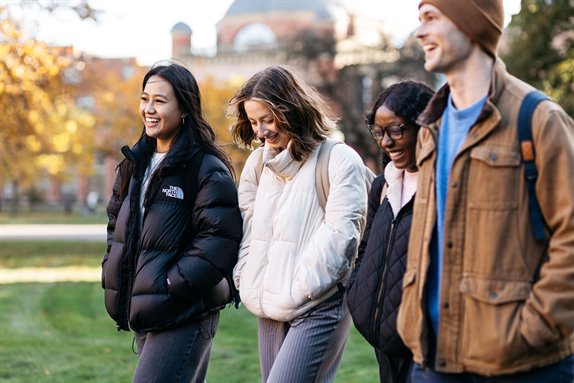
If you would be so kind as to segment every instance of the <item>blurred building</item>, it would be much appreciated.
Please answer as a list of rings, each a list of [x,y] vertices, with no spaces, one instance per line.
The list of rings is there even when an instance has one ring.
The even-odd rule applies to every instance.
[[[239,86],[254,73],[270,65],[283,64],[290,66],[308,83],[314,86],[325,96],[339,120],[339,127],[345,137],[346,142],[357,149],[366,160],[376,161],[378,150],[374,148],[364,124],[364,114],[380,91],[397,81],[406,78],[421,80],[433,85],[435,78],[424,71],[421,50],[411,37],[400,50],[391,43],[391,35],[381,20],[374,17],[353,14],[339,1],[267,1],[235,0],[217,25],[217,44],[213,50],[205,51],[195,50],[193,46],[193,27],[180,22],[172,28],[172,51],[175,59],[183,61],[200,81],[209,77]]]
[[[423,70],[423,55],[414,38],[409,38],[400,49],[391,43],[391,34],[377,17],[355,15],[338,1],[269,1],[235,0],[216,26],[217,40],[216,46],[208,50],[193,49],[193,28],[180,21],[171,28],[173,58],[184,62],[192,71],[200,83],[210,78],[237,87],[257,71],[274,64],[285,64],[294,69],[306,82],[315,87],[324,95],[339,121],[338,125],[347,143],[354,147],[373,170],[377,170],[378,149],[373,143],[364,124],[365,113],[379,92],[393,83],[405,78],[421,80],[433,85],[435,78]],[[97,194],[101,209],[110,196],[121,145],[134,143],[141,131],[137,111],[133,103],[133,94],[139,92],[143,75],[147,69],[140,66],[134,58],[103,58],[83,55],[77,60],[80,64],[71,69],[66,75],[75,88],[77,105],[93,114],[96,119],[96,132],[93,143],[95,150],[92,170],[85,172],[74,171],[64,179],[48,178],[38,181],[37,187],[47,204],[61,207],[63,203],[72,203],[75,210],[85,207],[89,198]]]

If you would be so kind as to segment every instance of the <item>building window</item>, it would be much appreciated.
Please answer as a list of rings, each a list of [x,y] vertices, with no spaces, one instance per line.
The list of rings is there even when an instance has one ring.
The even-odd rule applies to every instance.
[[[253,48],[265,48],[270,49],[276,47],[276,37],[273,31],[266,25],[259,23],[252,23],[242,28],[237,34],[234,40],[233,49],[236,51],[244,52]]]

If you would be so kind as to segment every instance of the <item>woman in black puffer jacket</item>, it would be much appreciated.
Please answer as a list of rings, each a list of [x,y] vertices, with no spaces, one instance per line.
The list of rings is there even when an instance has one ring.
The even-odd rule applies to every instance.
[[[143,80],[140,112],[144,125],[144,133],[132,149],[125,147],[121,149],[126,157],[120,164],[108,208],[108,248],[102,264],[102,283],[105,290],[105,306],[111,317],[116,321],[118,329],[134,331],[140,357],[134,376],[134,382],[151,381],[169,381],[204,382],[213,338],[219,320],[219,310],[231,301],[234,294],[230,276],[237,259],[238,248],[242,234],[242,223],[231,165],[225,153],[214,144],[214,132],[202,115],[199,89],[193,76],[185,67],[175,64],[152,67]]]
[[[389,383],[399,383],[408,382],[412,363],[412,355],[402,342],[396,329],[396,319],[402,295],[402,281],[405,270],[409,235],[412,216],[414,195],[416,190],[417,172],[415,155],[417,134],[420,126],[415,123],[434,92],[424,84],[406,81],[391,86],[381,93],[367,118],[367,123],[373,137],[384,152],[384,172],[374,180],[370,191],[366,230],[360,247],[356,265],[348,284],[348,303],[355,326],[374,348],[379,366],[380,382]]]

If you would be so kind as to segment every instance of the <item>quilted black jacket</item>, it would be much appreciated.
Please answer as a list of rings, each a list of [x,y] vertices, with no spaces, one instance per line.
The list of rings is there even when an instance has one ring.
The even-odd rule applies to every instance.
[[[159,331],[178,326],[199,318],[206,313],[220,309],[231,300],[230,276],[237,259],[238,248],[242,235],[242,220],[238,206],[236,186],[225,165],[213,155],[204,154],[197,148],[180,153],[170,151],[164,159],[160,175],[152,177],[145,198],[145,215],[140,217],[139,197],[143,175],[152,153],[141,139],[132,149],[124,152],[133,165],[132,177],[126,198],[121,197],[121,172],[127,168],[120,166],[108,208],[108,248],[102,264],[102,283],[105,290],[105,303],[107,311],[116,322],[119,330]],[[197,174],[196,179],[190,180],[189,174]],[[188,166],[200,167],[190,172]]]
[[[406,266],[406,261],[414,198],[402,208],[395,220],[387,197],[380,204],[380,197],[385,181],[383,175],[379,175],[374,181],[370,193],[366,231],[360,246],[357,262],[348,284],[348,303],[355,326],[371,345],[389,355],[400,357],[410,356],[410,351],[406,348],[398,334],[396,328],[397,315],[402,293],[402,281]]]

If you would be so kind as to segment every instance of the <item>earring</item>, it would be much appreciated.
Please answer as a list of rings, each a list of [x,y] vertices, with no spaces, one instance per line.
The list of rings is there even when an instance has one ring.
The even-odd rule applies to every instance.
[[[182,125],[186,124],[185,123],[185,115],[182,115],[181,119],[182,121]]]

